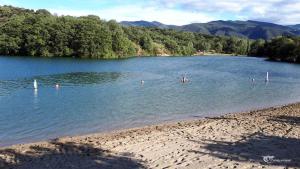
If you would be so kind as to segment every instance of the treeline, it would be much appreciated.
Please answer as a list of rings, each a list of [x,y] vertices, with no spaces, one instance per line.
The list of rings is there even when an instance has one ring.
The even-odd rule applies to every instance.
[[[98,16],[93,15],[80,17],[64,16],[56,16],[45,10],[31,10],[7,6],[0,6],[0,55],[36,56],[39,57],[67,57],[90,58],[104,59],[125,58],[135,56],[178,55],[193,55],[200,51],[208,51],[217,53],[258,56],[264,56],[274,60],[294,62],[300,62],[300,38],[287,36],[275,38],[269,41],[260,39],[255,41],[233,37],[225,37],[205,35],[197,33],[187,32],[182,32],[169,29],[148,28],[134,27],[124,27],[112,20],[110,21],[101,20]]]
[[[102,20],[97,16],[90,15],[81,17],[63,16],[56,16],[45,10],[38,10],[36,11],[8,6],[0,6],[0,55],[15,55],[26,56],[49,57],[69,57],[92,58],[101,58],[105,59],[116,58],[124,58],[134,56],[163,55],[192,55],[200,51],[210,51],[220,53],[227,53],[241,55],[245,55],[249,53],[251,44],[250,40],[233,37],[224,37],[204,35],[199,33],[183,32],[172,30],[151,28],[123,27],[115,21],[108,21]]]
[[[300,63],[300,37],[296,37],[284,36],[282,37],[278,37],[273,39],[269,41],[259,40],[257,40],[251,44],[251,49],[249,52],[250,55],[259,56],[263,56],[267,57],[272,60],[280,61],[295,62]]]

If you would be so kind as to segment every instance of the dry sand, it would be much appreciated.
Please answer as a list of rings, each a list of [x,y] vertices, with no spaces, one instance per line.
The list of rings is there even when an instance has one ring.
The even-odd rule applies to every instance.
[[[81,169],[90,168],[94,169],[99,168],[256,168],[300,168],[300,103],[285,106],[234,114],[229,114],[224,116],[176,123],[159,125],[135,129],[126,130],[105,134],[96,134],[84,136],[62,138],[49,141],[23,145],[17,145],[0,149],[0,168],[41,169]],[[266,163],[263,159],[263,156],[274,156],[268,158]]]

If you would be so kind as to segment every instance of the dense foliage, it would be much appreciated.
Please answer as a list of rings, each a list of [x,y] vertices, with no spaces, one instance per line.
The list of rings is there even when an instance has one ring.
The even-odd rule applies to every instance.
[[[112,58],[123,58],[132,56],[163,55],[192,55],[197,53],[197,51],[210,51],[222,53],[231,53],[244,55],[249,53],[250,40],[233,37],[225,37],[205,35],[199,33],[183,32],[170,29],[130,27],[124,27],[114,21],[105,21],[94,15],[80,17],[64,16],[57,16],[53,15],[46,10],[38,10],[36,11],[8,6],[0,6],[0,55],[7,55],[37,56],[42,57],[69,57],[92,58],[101,58],[105,59]]]
[[[261,56],[266,56],[272,60],[283,61],[292,62],[296,62],[300,63],[300,37],[281,36],[283,37],[278,37],[271,40],[270,41],[258,40],[252,43],[251,46],[250,54],[252,55]]]

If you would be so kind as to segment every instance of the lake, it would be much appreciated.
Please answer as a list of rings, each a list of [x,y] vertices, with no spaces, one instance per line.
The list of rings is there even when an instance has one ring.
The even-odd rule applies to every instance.
[[[205,57],[142,57],[123,60],[90,60],[68,59],[53,59],[18,57],[9,57],[1,56],[0,61],[0,146],[50,139],[63,136],[69,136],[127,128],[172,121],[222,115],[226,113],[243,111],[300,101],[300,65],[266,61],[262,58],[246,57],[213,56]],[[179,81],[184,73],[190,81],[184,84]],[[38,83],[38,90],[33,90],[33,82],[35,78]],[[269,72],[270,81],[266,84],[265,80],[266,72]],[[60,84],[60,89],[55,87],[56,83]],[[143,79],[145,84],[140,84]],[[256,79],[253,83],[252,78]]]

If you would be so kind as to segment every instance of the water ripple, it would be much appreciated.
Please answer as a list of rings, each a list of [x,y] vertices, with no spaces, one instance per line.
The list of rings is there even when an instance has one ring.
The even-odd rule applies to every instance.
[[[22,88],[32,88],[32,83],[35,78],[38,82],[39,86],[46,87],[52,86],[56,84],[60,84],[62,86],[76,86],[93,85],[98,84],[109,83],[115,81],[119,79],[126,78],[131,75],[129,74],[131,73],[108,72],[75,72],[71,73],[57,74],[52,75],[36,76],[29,78],[25,78],[13,80],[0,80],[0,96],[7,95],[16,90]]]

